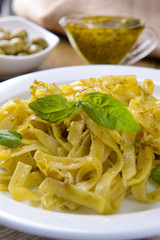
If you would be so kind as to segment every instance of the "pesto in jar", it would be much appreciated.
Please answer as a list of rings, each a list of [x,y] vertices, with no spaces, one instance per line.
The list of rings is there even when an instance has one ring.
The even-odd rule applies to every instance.
[[[76,21],[69,21],[64,27],[73,47],[91,64],[118,64],[131,49],[138,38],[144,27],[144,26],[139,19],[126,18],[122,17],[100,16],[94,17],[85,17],[80,19]]]

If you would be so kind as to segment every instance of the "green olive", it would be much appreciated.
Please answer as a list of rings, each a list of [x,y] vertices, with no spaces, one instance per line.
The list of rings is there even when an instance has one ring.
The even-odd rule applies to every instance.
[[[0,40],[0,47],[5,53],[6,54],[14,55],[15,54],[15,50],[12,46],[9,40]]]
[[[16,55],[19,56],[24,56],[28,55],[27,52],[20,52]]]
[[[38,45],[42,46],[43,50],[44,49],[48,47],[48,44],[46,40],[40,37],[38,37],[33,39],[32,38],[32,43],[35,44],[40,44]]]
[[[5,31],[0,31],[0,40],[9,40],[10,38],[9,32]]]
[[[17,29],[13,31],[12,31],[10,35],[11,39],[13,38],[17,38],[26,39],[28,35],[26,30],[22,29]]]
[[[5,55],[5,54],[4,50],[0,48],[0,54]]]
[[[31,44],[28,50],[28,54],[33,54],[41,51],[42,50],[43,50],[42,46],[41,46],[38,44]]]
[[[24,51],[28,53],[29,49],[31,45],[29,42],[25,43],[24,41]]]
[[[46,40],[41,37],[38,37],[32,40],[29,40],[27,31],[23,29],[16,29],[12,31],[4,30],[1,26],[0,29],[0,54],[12,55],[21,56],[32,54],[39,52],[48,46],[48,44]]]
[[[15,54],[23,51],[24,49],[24,41],[20,38],[14,38],[10,40],[10,43],[14,50]]]

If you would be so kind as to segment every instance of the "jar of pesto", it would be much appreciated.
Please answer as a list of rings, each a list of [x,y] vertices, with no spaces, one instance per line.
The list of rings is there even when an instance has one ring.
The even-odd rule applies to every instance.
[[[82,57],[86,59],[88,63],[93,64],[112,64],[133,63],[148,54],[156,45],[156,36],[155,32],[151,28],[149,34],[147,32],[146,36],[147,40],[142,40],[141,45],[142,47],[138,46],[137,50],[130,52],[137,41],[137,40],[144,29],[144,24],[142,20],[133,18],[114,16],[97,16],[87,15],[83,13],[73,13],[63,17],[59,21],[60,24],[64,29],[72,46]],[[148,37],[150,40],[149,44],[146,47],[144,43],[148,41]]]

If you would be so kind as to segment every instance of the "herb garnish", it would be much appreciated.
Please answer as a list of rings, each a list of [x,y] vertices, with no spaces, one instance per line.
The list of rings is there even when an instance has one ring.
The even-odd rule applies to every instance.
[[[151,170],[150,178],[155,182],[160,185],[160,166],[157,166]]]
[[[29,107],[42,119],[55,124],[60,123],[68,118],[72,119],[75,115],[79,113],[83,107],[84,110],[91,119],[99,125],[112,130],[135,131],[140,130],[140,127],[124,104],[110,96],[99,92],[92,92],[87,94],[86,94],[79,98],[73,101],[67,101],[67,98],[61,96],[57,94],[53,95],[46,95],[41,98],[37,98],[34,102],[29,103]]]
[[[6,146],[10,148],[17,148],[21,143],[22,137],[21,133],[20,133],[15,130],[0,130],[0,144]]]

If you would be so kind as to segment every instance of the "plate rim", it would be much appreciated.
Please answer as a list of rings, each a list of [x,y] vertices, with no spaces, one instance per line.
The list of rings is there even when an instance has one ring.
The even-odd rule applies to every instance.
[[[16,81],[21,79],[19,78],[31,76],[36,74],[40,74],[44,72],[46,73],[47,72],[66,70],[84,68],[106,68],[106,67],[110,68],[114,68],[121,69],[119,68],[126,69],[141,70],[148,73],[149,72],[151,71],[159,73],[160,71],[160,69],[151,68],[147,67],[138,66],[122,65],[103,64],[97,64],[91,65],[93,64],[87,65],[88,64],[84,65],[78,65],[68,66],[52,68],[41,70],[39,70],[32,72],[27,73],[10,78],[5,80],[1,82],[0,83],[1,84],[3,84],[9,81]],[[123,75],[125,74],[120,74]],[[133,75],[135,75],[134,73]]]

